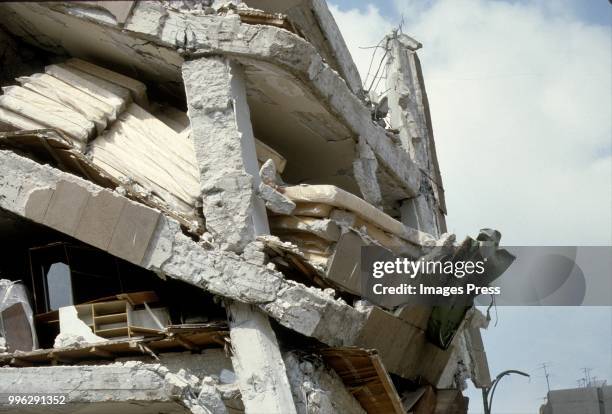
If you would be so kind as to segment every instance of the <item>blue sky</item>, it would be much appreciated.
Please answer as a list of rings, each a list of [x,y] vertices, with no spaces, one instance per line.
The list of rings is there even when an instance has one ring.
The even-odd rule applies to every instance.
[[[568,8],[581,20],[590,23],[604,25],[610,24],[611,14],[612,13],[610,3],[606,0],[592,0],[582,1],[578,0],[570,1],[560,1]],[[380,11],[381,15],[392,21],[396,21],[398,15],[394,0],[380,0],[376,1],[358,0],[336,0],[328,2],[336,5],[340,8],[345,10],[352,9],[366,10],[369,5],[375,5]],[[419,2],[426,7],[435,3],[435,1],[425,0]],[[506,1],[509,3],[519,3],[528,4],[528,1],[523,0],[519,1]],[[489,0],[492,1],[505,1],[503,0]]]
[[[419,51],[432,113],[434,133],[446,192],[449,230],[461,237],[476,234],[481,227],[498,227],[507,245],[612,245],[612,96],[612,51],[610,27],[612,7],[607,0],[552,0],[530,1],[441,0],[437,1],[396,0],[364,1],[328,0],[329,5],[364,78],[372,51],[358,47],[374,45],[404,17],[403,31],[423,43],[424,47]],[[593,368],[592,375],[612,382],[612,312],[610,308],[525,308],[499,307],[497,327],[492,325],[484,334],[492,375],[506,369],[521,369],[533,375],[530,381],[520,377],[505,379],[496,392],[495,414],[536,413],[546,393],[546,382],[538,365],[549,362],[552,388],[575,387],[584,367]],[[480,394],[470,389],[470,413],[482,413]]]

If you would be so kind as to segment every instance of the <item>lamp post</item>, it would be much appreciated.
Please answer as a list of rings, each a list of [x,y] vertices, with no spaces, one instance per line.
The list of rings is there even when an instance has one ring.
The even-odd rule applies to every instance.
[[[506,370],[497,375],[495,379],[492,382],[490,386],[482,389],[483,402],[484,406],[484,414],[491,414],[491,410],[494,393],[497,386],[499,382],[504,376],[512,374],[516,374],[528,377],[530,377],[530,375],[521,371],[515,370]]]

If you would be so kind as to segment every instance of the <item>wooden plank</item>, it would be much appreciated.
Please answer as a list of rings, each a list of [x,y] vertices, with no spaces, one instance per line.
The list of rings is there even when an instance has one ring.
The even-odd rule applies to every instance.
[[[374,414],[383,413],[405,414],[404,410],[396,390],[376,351],[357,348],[344,348],[327,348],[320,351],[326,363],[336,371],[348,389],[360,403],[366,412]]]
[[[219,347],[225,346],[228,335],[226,322],[214,322],[205,324],[195,324],[183,330],[180,335],[180,340],[171,333],[161,333],[155,336],[136,339],[132,338],[110,339],[104,342],[93,344],[85,344],[53,349],[43,349],[27,352],[19,352],[0,356],[0,364],[7,364],[15,366],[32,366],[44,364],[51,364],[74,363],[79,361],[99,358],[112,359],[123,356],[147,354],[155,358],[155,352],[184,351],[187,345],[197,350],[207,347]],[[175,326],[174,330],[181,330]]]
[[[370,359],[380,379],[388,397],[390,398],[392,406],[397,414],[404,414],[404,410],[401,403],[400,399],[394,386],[388,373],[384,367],[380,358],[377,354],[371,354]]]
[[[109,351],[99,347],[92,347],[89,351],[91,354],[109,359],[115,359],[116,355]]]

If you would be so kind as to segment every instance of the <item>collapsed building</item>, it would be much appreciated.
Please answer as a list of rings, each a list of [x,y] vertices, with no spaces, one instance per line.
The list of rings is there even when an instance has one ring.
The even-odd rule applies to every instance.
[[[245,0],[240,2],[120,1],[1,3],[0,187],[0,223],[4,254],[0,267],[0,365],[0,394],[35,393],[66,396],[62,411],[134,413],[467,413],[467,399],[461,395],[468,378],[480,389],[491,382],[480,331],[488,322],[475,308],[445,309],[412,305],[385,308],[363,300],[359,272],[360,248],[373,244],[416,260],[438,246],[458,247],[454,236],[446,232],[444,195],[421,68],[416,52],[422,45],[402,33],[393,32],[386,37],[386,92],[381,98],[367,93],[333,17],[323,0]],[[472,244],[500,242],[497,232],[482,232]],[[47,412],[44,405],[28,405],[28,412]]]

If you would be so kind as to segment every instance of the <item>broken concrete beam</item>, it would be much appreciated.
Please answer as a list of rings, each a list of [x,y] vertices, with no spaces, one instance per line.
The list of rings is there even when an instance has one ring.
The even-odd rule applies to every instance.
[[[237,376],[243,403],[247,413],[291,414],[296,412],[284,362],[281,355],[276,337],[267,317],[261,311],[246,304],[237,302],[227,302],[227,306],[232,350],[232,360]]]
[[[422,78],[422,73],[416,50],[421,44],[405,35],[395,33],[388,37],[388,51],[391,57],[387,62],[389,76],[387,78],[388,100],[391,111],[390,123],[391,127],[398,130],[401,145],[418,167],[424,171],[417,196],[413,199],[407,200],[402,204],[402,221],[418,229],[438,236],[447,230],[444,218],[445,210],[442,182],[435,149],[435,145],[427,99]]]
[[[146,268],[203,288],[213,293],[248,302],[260,303],[274,300],[282,278],[281,274],[261,265],[250,263],[231,253],[205,250],[188,237],[183,235],[177,222],[161,215],[158,211],[120,196],[124,203],[124,208],[114,210],[117,214],[95,216],[90,208],[90,202],[97,194],[110,192],[76,176],[62,172],[47,165],[42,165],[9,151],[0,151],[0,165],[4,166],[0,180],[0,207],[18,215],[48,226],[89,243],[95,243],[119,257]],[[102,220],[110,227],[121,231],[105,232],[105,238],[79,232],[81,221]]]
[[[218,408],[219,393],[202,393],[211,378],[205,377],[201,379],[191,374],[183,368],[174,373],[162,364],[147,364],[135,361],[105,365],[56,366],[48,367],[12,368],[0,368],[0,374],[4,380],[0,383],[0,392],[4,394],[21,394],[26,389],[28,393],[60,396],[63,400],[62,412],[73,413],[91,410],[102,412],[112,412],[147,413],[154,412],[185,413],[190,412],[197,413],[208,412],[214,402]],[[31,405],[27,411],[31,413],[49,413],[49,405]],[[3,412],[16,413],[22,412],[23,408],[15,404],[15,411],[9,408]],[[185,361],[185,369],[190,364]]]
[[[182,233],[177,221],[161,215],[151,237],[147,238],[145,233],[150,227],[139,227],[140,233],[130,235],[133,247],[130,251],[115,253],[119,257],[162,275],[184,281],[218,295],[244,302],[261,304],[260,308],[284,326],[302,334],[316,338],[330,346],[353,345],[365,316],[359,311],[340,300],[336,300],[330,292],[326,292],[284,279],[282,274],[258,263],[253,263],[231,252],[204,249],[190,238]],[[90,192],[89,200],[100,192],[109,192],[85,180],[7,151],[0,150],[0,163],[5,169],[0,179],[0,208],[42,224],[49,204],[57,187],[75,185]],[[119,196],[136,211],[129,213],[138,216],[148,214],[154,210]],[[81,218],[70,218],[60,226],[79,229]],[[103,218],[109,227],[115,227],[121,215]],[[81,210],[84,202],[80,201],[74,211],[76,216]],[[72,195],[83,195],[80,191],[73,188]],[[138,259],[144,247],[144,258]],[[95,220],[95,216],[87,216],[89,220]],[[76,233],[74,237],[83,237]]]
[[[141,82],[137,80],[102,67],[77,58],[73,58],[66,61],[67,65],[86,73],[120,86],[129,90],[135,103],[145,108],[148,108],[148,100],[146,92],[146,86]]]
[[[327,102],[344,123],[354,132],[356,137],[363,136],[376,155],[381,165],[405,191],[405,198],[415,194],[421,175],[406,153],[397,150],[395,145],[385,133],[384,129],[374,125],[368,109],[347,87],[343,79],[323,61],[313,46],[292,34],[273,27],[241,25],[237,24],[229,33],[215,22],[215,18],[204,16],[196,18],[168,11],[168,17],[161,28],[160,41],[167,45],[176,45],[177,36],[190,26],[193,37],[189,38],[187,48],[206,50],[212,53],[226,54],[253,59],[269,61],[287,69],[298,76],[323,102]],[[290,56],[300,55],[301,59],[286,59]],[[283,53],[284,50],[293,50],[290,54]],[[252,39],[247,45],[243,39]],[[144,4],[137,7],[149,7]],[[199,35],[206,32],[206,37]],[[334,93],[328,94],[331,89]]]
[[[354,345],[357,337],[365,319],[365,314],[346,304],[343,300],[334,298],[332,290],[321,291],[320,289],[308,287],[286,279],[277,292],[276,299],[272,302],[259,306],[282,325],[305,335],[316,338],[329,345],[334,346]]]
[[[223,249],[239,252],[258,235],[269,233],[264,203],[255,194],[260,182],[254,137],[250,120],[249,108],[246,99],[246,89],[241,68],[235,63],[221,57],[206,57],[184,63],[182,70],[188,105],[188,111],[191,127],[191,139],[194,145],[199,169],[203,210],[208,230]]]

